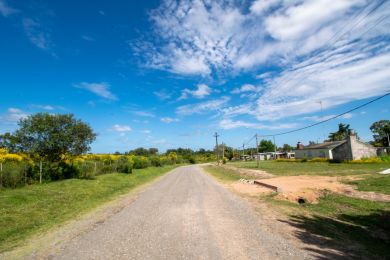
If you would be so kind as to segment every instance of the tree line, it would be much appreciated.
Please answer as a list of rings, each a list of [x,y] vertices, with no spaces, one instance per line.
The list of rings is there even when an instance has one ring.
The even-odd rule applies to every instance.
[[[169,150],[165,153],[160,154],[157,148],[145,148],[141,147],[122,154],[118,152],[114,154],[89,154],[91,144],[95,140],[97,135],[88,124],[76,118],[71,114],[58,114],[38,113],[19,120],[17,130],[12,133],[5,133],[0,136],[0,187],[17,187],[22,185],[73,178],[93,178],[97,175],[115,172],[124,173],[132,173],[132,169],[139,169],[151,166],[159,167],[168,164],[205,162],[215,160],[214,152],[201,149],[197,151],[181,148]]]

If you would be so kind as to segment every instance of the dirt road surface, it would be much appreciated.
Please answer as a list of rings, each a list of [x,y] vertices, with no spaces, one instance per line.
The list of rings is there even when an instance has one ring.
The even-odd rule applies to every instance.
[[[208,175],[198,166],[184,166],[176,169],[166,175],[139,195],[136,199],[113,216],[90,230],[62,243],[57,250],[48,256],[52,259],[236,259],[306,259],[310,258],[309,254],[296,247],[281,235],[273,232],[273,227],[254,212],[246,201],[232,193]]]

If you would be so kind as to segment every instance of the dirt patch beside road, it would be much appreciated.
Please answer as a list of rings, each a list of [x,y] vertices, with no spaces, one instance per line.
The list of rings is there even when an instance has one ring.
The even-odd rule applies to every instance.
[[[303,175],[301,176],[295,176],[277,177],[258,180],[259,182],[278,187],[279,191],[276,197],[278,199],[296,202],[300,199],[308,203],[318,203],[319,199],[323,194],[324,191],[329,191],[351,197],[359,198],[374,201],[390,202],[390,195],[383,194],[372,192],[364,192],[356,190],[356,187],[343,183],[344,180],[356,180],[362,177],[350,176],[343,177],[325,176],[307,176]],[[274,192],[267,188],[253,184],[239,182],[233,184],[233,188],[239,192],[251,195],[257,195],[270,193]]]

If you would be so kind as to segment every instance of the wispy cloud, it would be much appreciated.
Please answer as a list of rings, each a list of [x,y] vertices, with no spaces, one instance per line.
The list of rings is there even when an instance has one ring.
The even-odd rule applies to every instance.
[[[126,125],[115,124],[112,128],[113,131],[119,132],[121,133],[128,132],[132,131],[132,128],[130,126]]]
[[[153,113],[145,111],[133,111],[133,114],[138,115],[136,116],[147,117],[154,118],[155,116]]]
[[[164,117],[160,118],[160,120],[161,122],[169,124],[170,123],[175,122],[179,122],[180,120],[176,118],[167,117]]]
[[[165,89],[161,89],[163,90],[155,91],[153,93],[154,95],[161,100],[167,100],[171,98],[172,94]]]
[[[65,108],[61,106],[48,105],[44,105],[34,104],[32,105],[31,106],[31,107],[40,109],[49,111],[58,110],[65,110]]]
[[[181,91],[181,95],[178,100],[181,100],[186,99],[192,96],[192,97],[200,99],[204,98],[212,93],[212,89],[208,86],[205,84],[198,84],[195,90],[191,90],[186,88]]]
[[[92,42],[96,40],[92,37],[87,35],[81,35],[81,37],[83,40]]]
[[[109,100],[115,100],[119,99],[110,91],[110,84],[106,83],[107,82],[96,83],[80,82],[82,83],[74,84],[74,87],[87,90],[95,94],[96,95]]]
[[[226,129],[245,128],[260,129],[269,130],[288,129],[297,127],[297,123],[292,123],[286,124],[288,123],[275,124],[269,125],[271,124],[264,124],[248,122],[237,120],[235,121],[231,119],[224,119],[219,122],[219,127],[223,129]]]
[[[181,75],[197,75],[213,77],[221,74],[227,78],[243,73],[253,73],[262,89],[255,89],[249,86],[237,88],[232,92],[256,101],[253,108],[255,118],[261,121],[269,121],[318,112],[321,108],[316,101],[321,100],[325,110],[348,102],[377,96],[390,91],[390,49],[388,42],[390,35],[390,2],[386,1],[374,12],[370,11],[383,2],[360,0],[318,0],[286,1],[280,0],[254,1],[246,8],[234,1],[217,0],[213,1],[198,1],[186,0],[178,1],[164,0],[161,5],[150,13],[154,34],[151,40],[143,40],[132,43],[134,53],[143,59],[144,65],[151,68],[164,70]],[[188,105],[177,109],[178,114],[194,114]],[[184,90],[183,98],[190,96],[190,90]],[[273,67],[272,72],[263,71],[265,67]]]
[[[254,92],[258,90],[254,85],[250,84],[245,84],[243,85],[239,88],[235,88],[232,92],[232,94],[237,94],[249,92]]]
[[[38,21],[35,20],[30,18],[24,18],[22,22],[24,30],[28,38],[31,42],[32,43],[39,48],[46,51],[51,50],[54,44],[53,43],[51,39],[51,36]]]
[[[328,115],[324,116],[311,116],[303,117],[302,120],[308,120],[318,122],[322,121],[327,120],[336,116],[337,115]],[[346,119],[350,119],[354,116],[353,115],[352,113],[348,113],[338,118]]]
[[[11,15],[19,12],[20,11],[10,6],[5,2],[7,1],[1,0],[0,1],[0,13],[5,17],[7,17]]]
[[[7,113],[1,116],[0,117],[0,121],[2,121],[6,123],[14,124],[18,122],[20,119],[25,118],[28,116],[28,113],[27,113],[22,110],[18,108],[14,108],[10,107],[12,108],[8,108]]]
[[[219,111],[223,109],[225,105],[229,102],[230,98],[225,96],[222,98],[203,102],[199,103],[191,104],[180,106],[176,109],[176,113],[180,115],[205,114],[204,113]]]

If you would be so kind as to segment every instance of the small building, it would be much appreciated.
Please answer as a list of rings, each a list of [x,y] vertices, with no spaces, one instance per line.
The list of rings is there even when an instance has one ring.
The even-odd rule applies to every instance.
[[[333,160],[341,161],[350,160],[356,160],[360,159],[364,157],[373,157],[377,156],[377,149],[369,144],[364,143],[357,139],[356,134],[351,130],[346,140],[331,142],[327,142],[306,146],[304,146],[299,142],[295,151],[295,159],[302,159],[325,158]]]

